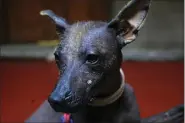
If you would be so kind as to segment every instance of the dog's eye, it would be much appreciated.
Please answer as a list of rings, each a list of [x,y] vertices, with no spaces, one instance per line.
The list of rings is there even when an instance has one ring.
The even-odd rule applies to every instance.
[[[97,63],[99,59],[99,56],[95,54],[90,54],[88,55],[87,55],[86,59],[86,63],[90,64],[94,64],[93,65]]]

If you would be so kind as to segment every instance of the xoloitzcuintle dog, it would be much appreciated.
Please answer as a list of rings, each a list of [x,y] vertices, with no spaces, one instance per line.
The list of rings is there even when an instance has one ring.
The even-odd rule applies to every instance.
[[[132,42],[136,39],[138,32],[143,25],[147,16],[150,6],[151,0],[132,0],[124,7],[121,10],[109,23],[98,21],[77,22],[73,24],[69,24],[62,18],[56,15],[50,10],[41,11],[41,15],[46,15],[53,20],[56,26],[57,33],[59,36],[60,42],[54,53],[57,66],[58,66],[60,73],[58,81],[54,89],[40,111],[37,112],[25,122],[60,122],[60,112],[72,114],[73,123],[182,123],[184,120],[184,106],[180,105],[160,114],[147,118],[141,119],[133,88],[129,84],[125,82],[123,71],[120,68],[122,61],[122,55],[121,51],[124,46]]]

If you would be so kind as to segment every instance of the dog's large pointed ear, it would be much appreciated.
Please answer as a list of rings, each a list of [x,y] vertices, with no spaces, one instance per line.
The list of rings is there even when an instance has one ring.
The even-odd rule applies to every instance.
[[[40,15],[45,16],[47,16],[55,23],[56,27],[56,31],[59,36],[61,36],[67,28],[69,26],[67,22],[66,22],[64,18],[60,17],[53,12],[54,11],[48,10],[42,10],[41,12],[40,10]]]
[[[138,31],[140,30],[144,23],[147,16],[151,1],[152,0],[130,0],[132,1],[128,2],[126,6],[124,6],[116,16],[116,17],[111,20],[108,24],[108,28],[111,28],[115,30],[118,38],[118,40],[122,47],[131,42],[135,40],[137,36]]]

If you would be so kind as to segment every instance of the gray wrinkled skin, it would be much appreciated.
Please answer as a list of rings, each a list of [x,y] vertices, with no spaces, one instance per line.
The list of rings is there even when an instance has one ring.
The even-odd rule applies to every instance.
[[[56,62],[58,66],[60,71],[60,75],[59,80],[55,88],[50,97],[53,99],[64,101],[65,105],[68,109],[65,110],[65,112],[74,112],[69,109],[74,109],[79,106],[88,103],[88,101],[92,100],[93,96],[106,96],[110,94],[117,89],[120,83],[120,78],[119,70],[121,62],[121,50],[119,49],[119,45],[116,39],[115,30],[107,28],[107,23],[103,22],[94,22],[88,21],[90,22],[78,22],[68,27],[65,31],[61,38],[61,42],[56,49],[55,54],[57,62]],[[98,62],[94,65],[87,63],[87,58],[89,54],[94,54],[98,56]],[[113,90],[110,92],[101,92],[100,88],[104,85],[102,84],[106,84],[105,89],[109,89],[113,86]],[[115,77],[113,76],[117,76],[115,80],[119,82],[117,85],[114,83],[107,81]],[[87,84],[88,80],[90,80],[93,82],[91,84]],[[105,77],[106,74],[113,75],[110,77]],[[94,88],[97,84],[97,82],[99,87]],[[114,90],[114,85],[116,87]]]
[[[122,60],[121,50],[125,45],[130,43],[135,40],[140,29],[145,21],[150,5],[151,0],[133,0],[124,7],[121,10],[115,18],[109,23],[97,21],[77,22],[70,25],[63,19],[49,10],[42,11],[41,14],[49,16],[54,21],[60,41],[60,43],[56,48],[54,55],[60,74],[56,85],[48,99],[37,112],[35,112],[33,116],[28,119],[27,122],[60,122],[60,116],[58,112],[71,113],[74,123],[172,123],[181,123],[184,119],[184,106],[182,105],[175,107],[168,111],[146,119],[141,119],[136,99],[133,88],[128,84],[125,85],[124,92],[120,98],[112,104],[100,107],[90,106],[87,104],[96,98],[109,96],[115,92],[119,87],[122,81],[123,81],[120,74],[120,67]]]

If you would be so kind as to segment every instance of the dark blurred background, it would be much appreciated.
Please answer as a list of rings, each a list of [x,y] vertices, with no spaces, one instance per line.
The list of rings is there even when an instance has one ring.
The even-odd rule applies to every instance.
[[[53,0],[0,0],[0,56],[1,54],[0,67],[1,113],[1,122],[22,122],[32,114],[47,97],[54,85],[57,79],[58,72],[53,59],[53,52],[54,48],[58,42],[55,31],[55,27],[48,18],[40,16],[39,12],[44,9],[51,9],[57,14],[63,17],[70,23],[81,20],[97,20],[108,21],[117,14],[120,9],[128,0]],[[144,117],[152,115],[168,109],[176,105],[184,102],[184,23],[184,0],[153,0],[150,12],[147,20],[136,41],[123,49],[123,59],[124,61],[122,67],[125,73],[127,81],[135,88],[135,92],[137,97],[141,112],[141,116]]]

